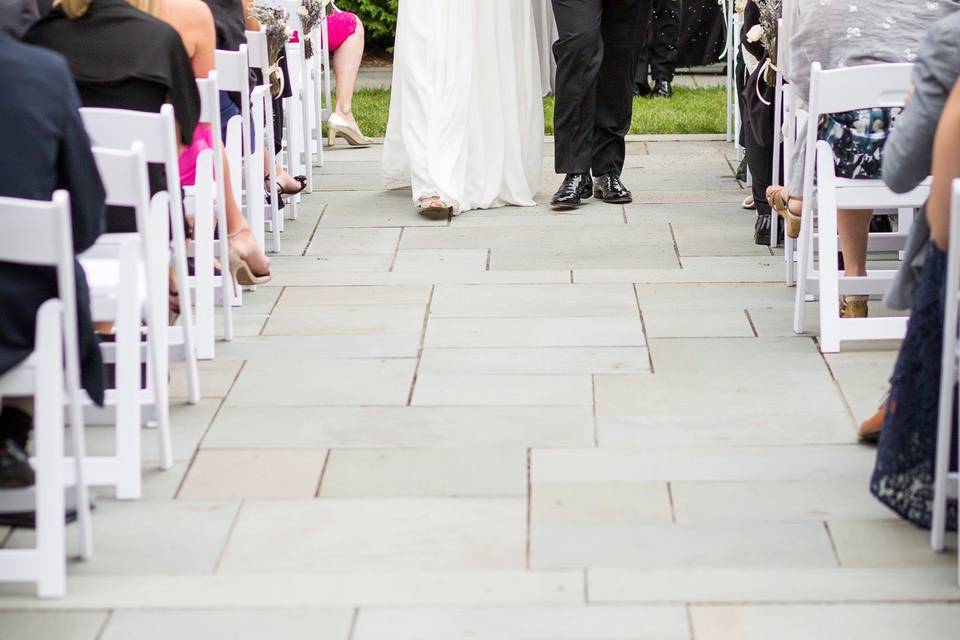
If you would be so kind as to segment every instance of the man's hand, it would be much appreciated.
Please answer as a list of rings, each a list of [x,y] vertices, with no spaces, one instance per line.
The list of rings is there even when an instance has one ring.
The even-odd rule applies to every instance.
[[[911,84],[908,89],[904,102],[904,110],[908,107],[913,96],[916,90],[916,85],[912,83]]]

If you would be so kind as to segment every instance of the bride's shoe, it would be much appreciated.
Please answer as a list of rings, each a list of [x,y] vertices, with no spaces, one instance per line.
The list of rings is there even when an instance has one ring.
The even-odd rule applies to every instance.
[[[328,129],[328,142],[331,147],[335,146],[337,137],[345,138],[350,146],[357,147],[364,147],[372,145],[372,140],[363,135],[361,131],[355,126],[351,124],[337,113],[332,113],[329,118],[327,123]]]
[[[450,217],[453,212],[453,207],[445,202],[438,196],[420,198],[416,205],[417,213],[426,218],[434,220],[441,220]]]

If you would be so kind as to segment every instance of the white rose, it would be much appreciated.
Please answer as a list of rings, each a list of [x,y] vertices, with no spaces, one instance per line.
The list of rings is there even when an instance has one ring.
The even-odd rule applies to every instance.
[[[746,37],[748,42],[752,43],[760,41],[764,34],[764,30],[762,26],[758,24],[754,26],[747,32]]]

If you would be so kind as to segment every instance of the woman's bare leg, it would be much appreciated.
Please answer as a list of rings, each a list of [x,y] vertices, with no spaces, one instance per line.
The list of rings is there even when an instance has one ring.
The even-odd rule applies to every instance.
[[[841,250],[844,258],[845,274],[852,277],[866,276],[867,247],[871,212],[860,210],[842,210],[838,210],[838,228]]]
[[[245,260],[256,275],[264,275],[270,273],[270,261],[260,247],[256,245],[256,240],[240,208],[232,189],[229,164],[224,151],[223,165],[224,169],[224,189],[225,197],[227,230],[230,247],[238,253],[241,258]]]
[[[365,44],[365,32],[362,24],[358,19],[356,31],[342,43],[340,47],[334,52],[332,63],[336,78],[336,102],[335,109],[336,113],[345,119],[353,126],[359,129],[352,112],[352,100],[355,88],[357,76],[361,65]]]

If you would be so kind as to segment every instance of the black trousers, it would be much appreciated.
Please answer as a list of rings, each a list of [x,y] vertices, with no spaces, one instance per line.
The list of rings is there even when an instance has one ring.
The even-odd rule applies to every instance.
[[[642,8],[649,8],[651,0],[552,0],[559,34],[553,50],[557,61],[555,123],[555,170],[562,174],[592,172],[596,175],[622,172],[625,156],[625,136],[630,129],[632,114],[633,82],[639,33],[644,26]]]
[[[754,134],[748,118],[749,113],[747,107],[745,98],[747,70],[741,53],[737,58],[736,77],[741,118],[740,137],[740,142],[746,150],[746,158],[752,181],[752,191],[758,215],[771,215],[772,209],[766,199],[766,190],[772,183],[773,155],[774,147],[773,143],[765,145],[760,142]]]
[[[660,80],[673,81],[678,59],[679,50],[682,4],[682,0],[652,0],[652,8],[649,28],[642,33],[643,41],[639,49],[636,78],[637,83],[647,82],[648,75],[655,82]]]

